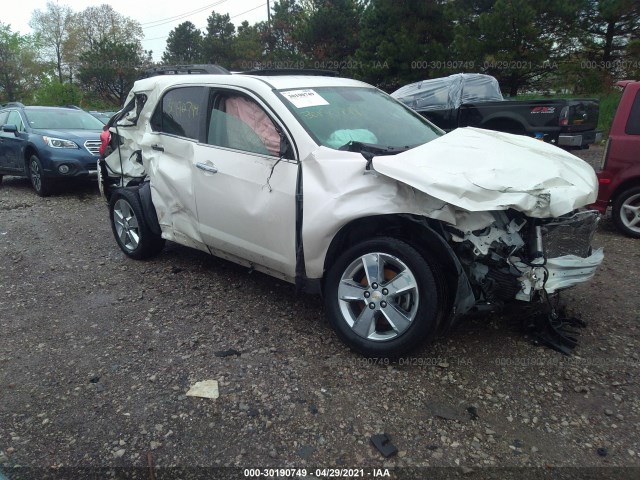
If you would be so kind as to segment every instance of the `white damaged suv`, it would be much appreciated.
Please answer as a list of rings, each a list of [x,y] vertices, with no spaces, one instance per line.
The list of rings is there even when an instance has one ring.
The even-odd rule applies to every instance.
[[[136,81],[124,107],[107,125],[99,167],[100,189],[109,202],[111,225],[120,249],[131,258],[142,259],[160,253],[166,240],[192,247],[294,283],[302,291],[323,294],[329,321],[341,339],[353,349],[367,356],[392,357],[401,356],[451,326],[458,317],[473,309],[490,308],[515,300],[546,305],[557,292],[590,279],[603,259],[603,250],[591,248],[599,214],[582,208],[596,200],[597,182],[593,169],[582,160],[554,146],[529,138],[473,128],[461,128],[447,134],[373,86],[350,79],[300,75],[202,75],[163,75]]]

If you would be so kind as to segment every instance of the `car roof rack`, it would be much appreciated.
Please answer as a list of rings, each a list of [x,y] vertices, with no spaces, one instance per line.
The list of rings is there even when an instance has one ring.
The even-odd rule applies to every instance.
[[[0,105],[2,107],[19,107],[24,108],[25,106],[23,103],[19,102],[10,102]]]
[[[145,70],[141,78],[147,78],[162,75],[174,75],[197,74],[218,74],[227,75],[231,73],[228,70],[218,65],[210,64],[198,64],[196,65],[167,65],[155,67]]]
[[[256,69],[237,73],[247,75],[269,76],[292,75],[319,76],[324,76],[335,77],[339,76],[339,72],[334,70],[318,69],[306,69],[284,68],[278,68],[274,69]]]

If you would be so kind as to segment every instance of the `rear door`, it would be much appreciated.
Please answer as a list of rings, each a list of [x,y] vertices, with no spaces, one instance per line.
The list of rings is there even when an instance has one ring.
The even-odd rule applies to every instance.
[[[209,88],[202,86],[187,86],[173,88],[165,92],[152,116],[150,124],[153,133],[142,138],[142,155],[149,163],[152,199],[164,237],[184,245],[208,251],[200,235],[197,217],[196,201],[193,189],[192,162],[197,155],[200,148],[199,144],[205,133]],[[130,157],[135,158],[135,150]]]

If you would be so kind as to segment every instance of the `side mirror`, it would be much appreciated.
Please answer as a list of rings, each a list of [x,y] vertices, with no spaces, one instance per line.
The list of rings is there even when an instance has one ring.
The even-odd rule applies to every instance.
[[[6,124],[2,126],[2,131],[5,132],[10,133],[14,133],[14,135],[17,135],[18,131],[18,129],[16,125],[14,124]]]

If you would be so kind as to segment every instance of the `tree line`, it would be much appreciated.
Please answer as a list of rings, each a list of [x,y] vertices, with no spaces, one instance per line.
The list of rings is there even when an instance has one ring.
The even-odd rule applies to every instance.
[[[169,33],[161,64],[214,63],[235,71],[269,68],[312,68],[338,71],[342,75],[358,78],[390,91],[410,82],[462,72],[488,73],[498,79],[505,94],[536,92],[596,93],[607,89],[619,78],[640,78],[640,2],[635,0],[430,0],[282,0],[273,2],[269,21],[234,25],[229,15],[212,11],[203,27],[188,21],[181,23]],[[32,19],[33,36],[18,35],[0,23],[0,100],[32,99],[41,103],[49,96],[76,95],[107,103],[120,104],[135,79],[152,64],[151,53],[141,48],[142,30],[138,22],[117,13],[109,6],[90,7],[78,13],[51,1],[44,12],[34,11]]]

